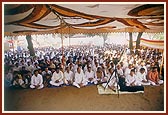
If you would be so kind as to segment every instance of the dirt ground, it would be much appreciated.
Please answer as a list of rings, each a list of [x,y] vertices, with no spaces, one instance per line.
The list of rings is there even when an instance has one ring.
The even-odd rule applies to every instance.
[[[39,90],[25,89],[17,90],[9,89],[5,89],[4,104],[4,110],[7,111],[163,111],[164,109],[164,86],[146,86],[145,89],[144,94],[123,94],[119,95],[119,99],[117,95],[99,95],[97,89],[96,85],[92,86],[89,86],[79,89],[75,87],[70,86],[66,87],[52,88],[46,88]]]

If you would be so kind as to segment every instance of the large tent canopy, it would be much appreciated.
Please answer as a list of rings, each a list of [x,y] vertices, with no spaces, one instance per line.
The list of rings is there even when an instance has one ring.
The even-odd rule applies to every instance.
[[[7,36],[23,35],[42,34],[62,33],[63,34],[76,34],[81,33],[86,34],[95,33],[95,34],[99,33],[122,32],[146,32],[155,33],[164,32],[164,3],[154,4],[135,4],[131,3],[123,4],[116,4],[112,3],[96,4],[97,3],[87,4],[43,4],[4,4],[4,35]]]

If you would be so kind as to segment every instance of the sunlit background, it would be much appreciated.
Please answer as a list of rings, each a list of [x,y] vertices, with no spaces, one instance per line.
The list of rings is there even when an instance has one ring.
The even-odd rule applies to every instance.
[[[104,40],[103,36],[99,35],[88,35],[80,34],[76,34],[74,35],[63,35],[63,44],[64,46],[75,45],[90,45],[103,46],[104,42]],[[49,47],[59,48],[62,46],[61,43],[61,35],[59,34],[46,34],[44,35],[32,35],[32,40],[34,48],[47,47],[51,46]],[[13,46],[12,48],[13,44],[15,50],[22,48],[21,49],[29,50],[27,48],[28,45],[26,40],[26,36],[5,36],[4,43],[4,50],[13,50]],[[115,44],[128,45],[129,41],[129,37],[128,33],[110,33],[106,34],[106,39],[105,43],[111,44]],[[164,40],[164,36],[163,33],[143,33],[141,38],[152,40]],[[133,41],[136,41],[138,33],[133,33]]]

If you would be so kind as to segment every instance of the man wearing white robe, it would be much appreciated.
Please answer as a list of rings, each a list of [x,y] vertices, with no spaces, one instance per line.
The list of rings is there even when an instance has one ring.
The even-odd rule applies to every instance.
[[[78,66],[77,71],[75,74],[73,85],[77,87],[78,88],[80,88],[87,85],[87,82],[84,74],[82,70],[81,71],[81,67],[79,67]]]
[[[137,68],[137,72],[140,72],[140,69],[143,68],[145,69],[145,73],[143,74],[147,75],[147,67],[146,67],[144,62],[142,61],[138,67]]]
[[[31,83],[30,88],[35,89],[33,88],[38,89],[42,89],[44,87],[43,83],[43,79],[42,75],[38,74],[38,70],[36,70],[35,69],[34,74],[31,78]]]
[[[97,84],[97,81],[95,77],[94,73],[91,69],[91,67],[90,65],[87,69],[87,71],[85,73],[87,81],[88,82],[92,83]]]
[[[71,71],[69,65],[67,68],[66,66],[66,71],[64,73],[64,81],[66,85],[69,85],[73,83],[74,73]]]
[[[56,70],[53,74],[51,78],[50,84],[54,86],[59,86],[63,84],[63,78],[64,78],[62,70],[61,72],[57,66],[56,69]]]
[[[134,70],[131,70],[129,75],[127,75],[125,80],[126,84],[126,86],[137,86],[137,82],[136,77]]]
[[[139,72],[137,72],[136,78],[138,86],[139,85],[149,85],[151,84],[147,81],[146,76],[145,69],[143,68],[141,68]]]

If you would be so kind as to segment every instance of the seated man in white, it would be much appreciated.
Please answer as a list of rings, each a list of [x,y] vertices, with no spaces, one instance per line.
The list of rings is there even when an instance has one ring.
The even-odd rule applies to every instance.
[[[63,73],[64,72],[60,71],[59,67],[56,67],[56,70],[53,74],[51,78],[50,84],[54,86],[59,86],[63,84],[63,80],[64,78]]]
[[[138,86],[139,85],[149,85],[151,84],[147,81],[146,77],[146,73],[144,68],[141,68],[139,72],[137,72],[136,78]]]
[[[35,69],[34,74],[31,78],[31,83],[30,88],[35,89],[33,88],[37,89],[40,89],[44,87],[43,83],[43,79],[42,75],[39,74],[37,69],[36,71]]]
[[[78,66],[77,71],[75,74],[73,85],[79,88],[80,88],[87,85],[87,82],[84,74],[81,69],[81,67],[79,67]]]
[[[144,74],[147,75],[147,67],[145,66],[145,62],[143,61],[142,60],[139,66],[138,64],[137,71],[138,72],[140,72],[140,69],[142,68],[146,69],[145,70]]]
[[[135,71],[132,69],[130,72],[130,74],[126,76],[125,83],[126,81],[126,86],[137,86],[136,75],[135,76]]]
[[[86,79],[89,84],[89,82],[92,83],[97,84],[97,81],[94,75],[94,73],[91,68],[91,66],[88,66],[88,67],[85,73]]]
[[[69,85],[73,83],[74,75],[75,74],[71,71],[69,66],[67,66],[64,73],[64,81],[66,85]]]

